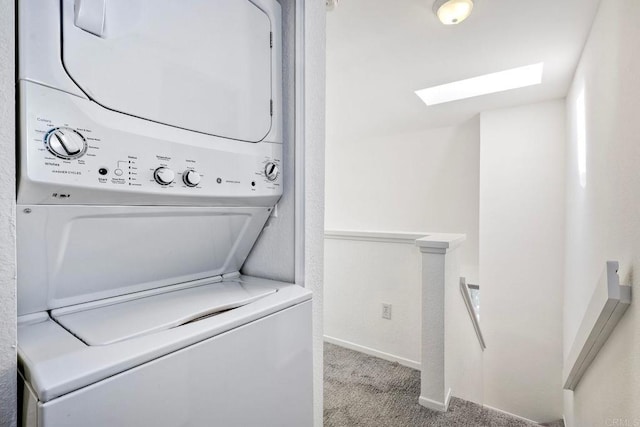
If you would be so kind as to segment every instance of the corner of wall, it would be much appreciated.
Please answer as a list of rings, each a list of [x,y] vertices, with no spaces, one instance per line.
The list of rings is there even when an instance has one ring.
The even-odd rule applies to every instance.
[[[305,286],[314,293],[313,300],[314,392],[314,426],[323,426],[323,259],[324,237],[324,178],[325,114],[325,39],[326,17],[325,2],[317,0],[303,0],[299,3],[304,5],[304,112],[304,197],[305,239],[304,274]]]
[[[565,155],[564,151],[565,131],[564,103],[559,99],[545,102],[486,112],[481,114],[480,185],[480,277],[482,308],[481,323],[487,346],[483,356],[484,404],[529,419],[547,421],[557,420],[562,414],[562,295],[565,222],[564,203]]]
[[[3,152],[0,158],[0,237],[0,426],[15,426],[17,421],[16,414],[17,401],[16,388],[17,365],[16,358],[16,279],[15,246],[15,118],[16,107],[15,102],[15,17],[14,2],[4,1],[0,3],[0,142]]]

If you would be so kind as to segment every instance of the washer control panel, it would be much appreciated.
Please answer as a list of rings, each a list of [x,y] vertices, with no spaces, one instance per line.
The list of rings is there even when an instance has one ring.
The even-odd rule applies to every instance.
[[[158,204],[211,205],[220,204],[267,205],[276,202],[282,193],[282,144],[271,142],[255,143],[231,140],[187,131],[129,117],[105,110],[88,100],[83,100],[61,92],[48,90],[38,85],[28,84],[27,97],[38,91],[46,91],[47,96],[56,107],[21,112],[21,152],[19,198],[20,203],[110,204]],[[109,120],[118,124],[118,129],[101,124]],[[23,105],[38,105],[37,101]]]

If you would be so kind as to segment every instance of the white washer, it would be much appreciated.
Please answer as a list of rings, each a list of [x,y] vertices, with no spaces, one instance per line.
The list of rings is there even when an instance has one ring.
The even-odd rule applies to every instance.
[[[296,285],[240,275],[240,269],[282,192],[282,129],[281,26],[280,7],[276,0],[69,0],[40,2],[18,1],[20,126],[17,235],[18,241],[18,341],[22,426],[306,426],[312,423],[311,293]]]

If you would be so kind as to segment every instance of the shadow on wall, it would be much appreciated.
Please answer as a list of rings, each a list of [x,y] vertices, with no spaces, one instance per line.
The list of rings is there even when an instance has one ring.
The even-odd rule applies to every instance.
[[[16,384],[16,380],[17,376],[14,364],[2,364],[5,366],[0,369],[0,401],[4,404],[2,405],[8,408],[12,403],[14,408],[17,407],[15,402]],[[14,426],[17,422],[15,411],[8,411],[4,410],[0,412],[0,426]],[[18,389],[18,394],[22,391]]]

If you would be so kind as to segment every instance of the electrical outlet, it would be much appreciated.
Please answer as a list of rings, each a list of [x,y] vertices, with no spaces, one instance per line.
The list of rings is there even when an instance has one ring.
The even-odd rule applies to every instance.
[[[382,306],[382,318],[391,320],[392,315],[392,305],[383,303]]]

